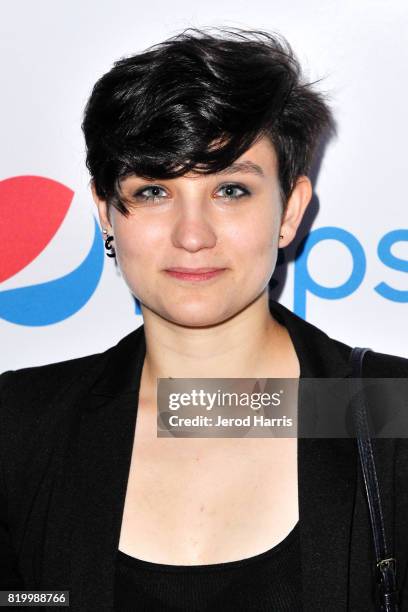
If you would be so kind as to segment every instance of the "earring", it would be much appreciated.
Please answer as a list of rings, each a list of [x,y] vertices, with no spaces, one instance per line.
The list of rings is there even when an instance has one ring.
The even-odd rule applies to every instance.
[[[106,236],[105,244],[106,254],[109,257],[115,257],[116,253],[114,247],[109,243],[114,239],[114,235],[108,235],[107,229],[103,229],[103,232]],[[110,251],[112,252],[107,252]]]

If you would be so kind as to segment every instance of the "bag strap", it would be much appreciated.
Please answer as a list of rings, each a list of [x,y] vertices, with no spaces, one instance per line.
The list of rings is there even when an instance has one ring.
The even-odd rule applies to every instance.
[[[369,426],[365,404],[362,391],[362,364],[365,353],[373,349],[356,347],[351,350],[350,361],[352,368],[352,378],[350,378],[353,418],[357,436],[357,442],[361,468],[363,475],[371,522],[376,560],[376,577],[379,590],[380,606],[381,612],[398,612],[398,593],[396,583],[396,559],[391,556],[387,542],[379,487]]]

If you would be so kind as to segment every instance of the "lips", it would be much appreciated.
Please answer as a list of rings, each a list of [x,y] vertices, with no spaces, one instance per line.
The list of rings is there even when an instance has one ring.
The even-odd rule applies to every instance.
[[[173,272],[177,272],[191,274],[200,274],[222,270],[224,268],[190,268],[180,267],[176,267],[174,268],[170,268],[165,271]]]
[[[221,268],[198,268],[194,269],[180,268],[173,268],[168,270],[167,268],[166,273],[175,278],[184,281],[204,281],[209,280],[220,275],[225,269]]]

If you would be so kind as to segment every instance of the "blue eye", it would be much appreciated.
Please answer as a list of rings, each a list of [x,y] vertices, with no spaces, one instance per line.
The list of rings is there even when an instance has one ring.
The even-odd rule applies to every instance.
[[[247,195],[249,195],[250,192],[244,187],[236,184],[226,184],[226,185],[221,186],[220,191],[225,190],[226,194],[224,197],[232,199],[239,199]],[[241,193],[237,195],[237,190],[241,192]]]
[[[163,188],[157,185],[151,185],[143,188],[136,192],[133,197],[139,201],[157,201],[166,197],[159,194],[166,191]],[[233,183],[227,184],[220,187],[217,193],[224,190],[225,194],[219,197],[227,199],[233,199],[237,200],[251,193],[244,187]],[[149,191],[151,195],[144,195]]]
[[[161,196],[158,195],[158,192],[163,191],[165,190],[163,188],[156,185],[152,186],[146,187],[139,191],[134,194],[134,198],[138,200],[141,200],[146,201],[151,200],[153,201],[161,199]],[[144,193],[150,191],[154,194],[152,195],[143,195]]]

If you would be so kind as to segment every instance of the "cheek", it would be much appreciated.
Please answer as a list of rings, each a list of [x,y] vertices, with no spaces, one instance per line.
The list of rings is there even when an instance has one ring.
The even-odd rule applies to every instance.
[[[263,213],[255,217],[251,216],[247,218],[233,229],[227,232],[230,245],[238,255],[240,253],[257,257],[265,256],[268,260],[275,247],[276,239],[273,237],[276,232],[273,214],[266,210]]]
[[[118,254],[118,258],[126,264],[133,262],[137,262],[140,264],[143,260],[143,265],[147,265],[149,261],[153,260],[156,254],[158,254],[161,244],[163,244],[162,235],[159,231],[155,231],[154,227],[135,223],[122,228],[117,228],[116,235],[116,241]]]
[[[163,241],[159,236],[159,232],[153,231],[151,227],[143,226],[139,223],[130,225],[116,231],[117,257],[118,264],[123,278],[125,282],[133,294],[138,296],[139,298],[148,294],[152,278],[154,278],[154,271],[159,265],[161,253],[160,249],[163,248]]]

